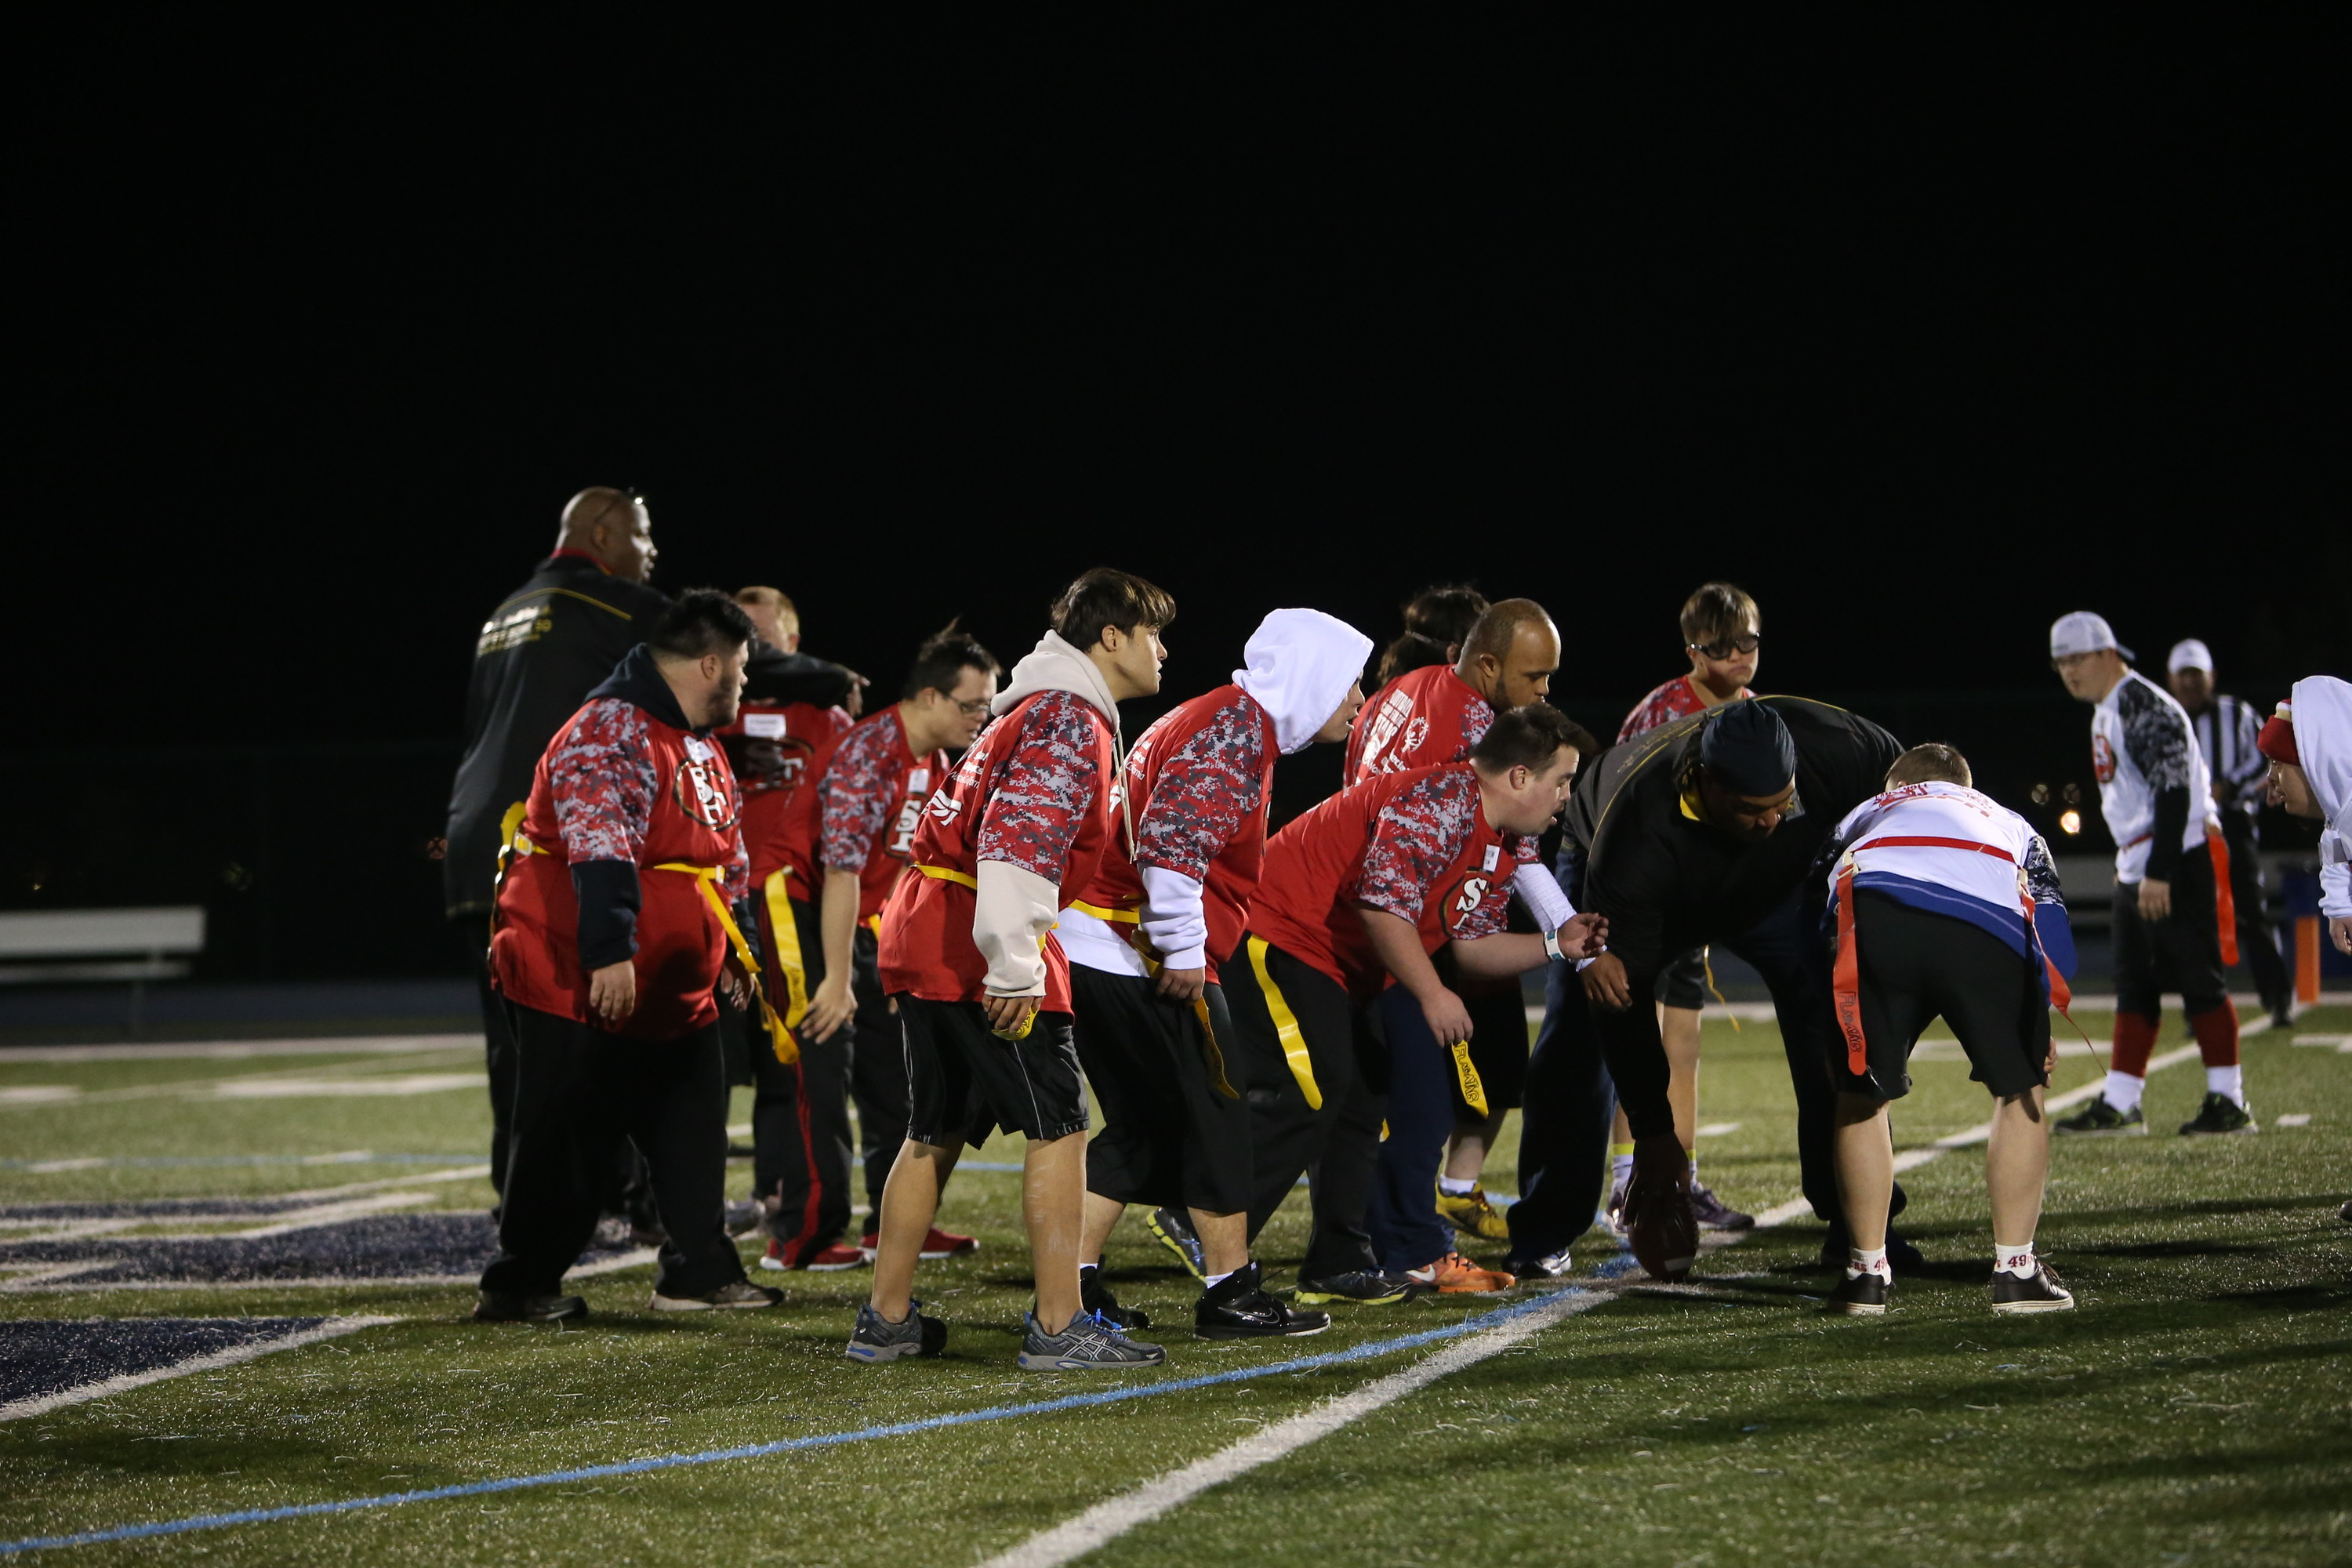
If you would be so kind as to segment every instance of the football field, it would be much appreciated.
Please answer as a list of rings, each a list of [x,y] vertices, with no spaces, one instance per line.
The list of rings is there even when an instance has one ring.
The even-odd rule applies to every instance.
[[[1029,1292],[1018,1228],[1016,1146],[976,1152],[950,1186],[941,1223],[982,1237],[977,1256],[922,1266],[917,1293],[951,1325],[944,1358],[866,1367],[841,1357],[866,1272],[753,1276],[788,1288],[780,1310],[672,1315],[647,1311],[650,1257],[614,1237],[572,1276],[593,1314],[573,1327],[474,1324],[471,1279],[491,1247],[478,1045],[460,1037],[0,1051],[0,1552],[31,1562],[1043,1564],[1345,1563],[2340,1563],[2352,1559],[2352,1005],[2247,1037],[2245,1075],[2259,1136],[2175,1137],[2204,1090],[2194,1050],[2169,1015],[2147,1089],[2148,1137],[2059,1141],[2040,1247],[2080,1300],[2073,1313],[1994,1317],[1979,1140],[1990,1104],[1937,1025],[1895,1118],[1911,1207],[1898,1226],[1929,1258],[1881,1320],[1824,1318],[1819,1226],[1797,1198],[1789,1082],[1774,1028],[1708,1015],[1700,1091],[1702,1175],[1766,1226],[1710,1247],[1684,1287],[1649,1285],[1604,1231],[1579,1242],[1574,1282],[1349,1310],[1313,1339],[1213,1345],[1189,1336],[1193,1282],[1130,1218],[1112,1244],[1108,1273],[1123,1300],[1151,1311],[1170,1364],[1146,1376],[1021,1373],[1012,1363]],[[1306,1236],[1302,1191],[1261,1240],[1272,1282],[1286,1287]],[[2094,1083],[2102,1065],[2069,1036],[2053,1093]],[[1487,1177],[1508,1192],[1514,1130]]]

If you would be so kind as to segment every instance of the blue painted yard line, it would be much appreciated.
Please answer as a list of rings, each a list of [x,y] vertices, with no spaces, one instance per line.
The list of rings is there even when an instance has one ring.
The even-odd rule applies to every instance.
[[[297,1164],[420,1163],[459,1165],[480,1162],[481,1154],[365,1153],[355,1156],[343,1154],[309,1156],[282,1154],[166,1157],[98,1157],[87,1162],[77,1158],[73,1163],[91,1166],[173,1167]],[[23,1169],[60,1163],[59,1158],[45,1160],[0,1159],[0,1169]]]
[[[48,1548],[93,1544],[530,1489],[802,1451],[993,1421],[1101,1405],[1365,1360],[1491,1327],[1542,1307],[1570,1292],[1554,1292],[1445,1326],[1357,1345],[1351,1348],[1252,1368],[1067,1395],[1051,1400],[987,1408],[865,1428],[681,1455],[673,1455],[406,1492],[119,1526],[88,1532],[0,1542],[0,1556]]]

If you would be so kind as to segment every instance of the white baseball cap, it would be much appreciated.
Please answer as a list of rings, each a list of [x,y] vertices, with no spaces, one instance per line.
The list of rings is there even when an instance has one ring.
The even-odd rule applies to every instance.
[[[2168,673],[2177,673],[2184,669],[2197,669],[2210,675],[2215,668],[2210,650],[2200,639],[2189,638],[2178,642],[2170,650],[2168,659]]]
[[[2126,660],[2137,660],[2134,652],[2119,643],[2105,618],[2094,612],[2078,611],[2065,615],[2053,623],[2051,633],[2051,658],[2054,659],[2083,653],[2113,648]]]

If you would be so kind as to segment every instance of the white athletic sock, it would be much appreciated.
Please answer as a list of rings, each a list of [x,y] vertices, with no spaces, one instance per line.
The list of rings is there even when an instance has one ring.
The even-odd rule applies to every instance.
[[[2144,1078],[2110,1069],[2105,1077],[2101,1094],[2108,1104],[2118,1111],[2127,1114],[2140,1105],[2145,1081]]]
[[[2035,1273],[2036,1266],[2032,1244],[2029,1242],[2016,1246],[1996,1243],[1996,1271],[2006,1271],[2021,1278],[2030,1278]]]
[[[2242,1068],[2241,1063],[2224,1067],[2207,1067],[2206,1073],[2209,1092],[2221,1094],[2242,1108],[2245,1105],[2242,1086]]]
[[[1204,1291],[1213,1289],[1231,1277],[1233,1271],[1204,1276],[1203,1286]]]
[[[1458,1179],[1442,1175],[1438,1179],[1439,1189],[1448,1195],[1467,1196],[1476,1190],[1476,1179]]]
[[[1688,1156],[1688,1177],[1690,1185],[1695,1188],[1698,1185],[1698,1162],[1695,1152]]]
[[[1849,1261],[1846,1270],[1847,1279],[1855,1279],[1865,1273],[1875,1273],[1884,1279],[1891,1280],[1891,1268],[1888,1263],[1886,1249],[1883,1247],[1874,1249],[1849,1248]]]
[[[1623,1186],[1629,1182],[1634,1157],[1631,1147],[1626,1147],[1621,1152],[1613,1148],[1610,1158],[1612,1186]]]

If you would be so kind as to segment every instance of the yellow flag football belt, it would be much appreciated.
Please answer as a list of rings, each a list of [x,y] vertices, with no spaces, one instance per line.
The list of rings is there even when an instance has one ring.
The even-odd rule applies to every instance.
[[[719,868],[697,866],[680,861],[656,864],[652,869],[686,874],[695,877],[708,905],[719,919],[739,961],[748,974],[778,1062],[790,1065],[798,1059],[797,1043],[784,1019],[778,1016],[760,983],[761,968],[717,885],[722,874]],[[780,950],[786,944],[780,935],[778,943]]]
[[[1313,1073],[1310,1056],[1296,1015],[1269,973],[1266,961],[1268,943],[1262,938],[1252,935],[1247,940],[1248,955],[1276,1031],[1285,1058],[1311,1110],[1322,1109],[1323,1097]]]

